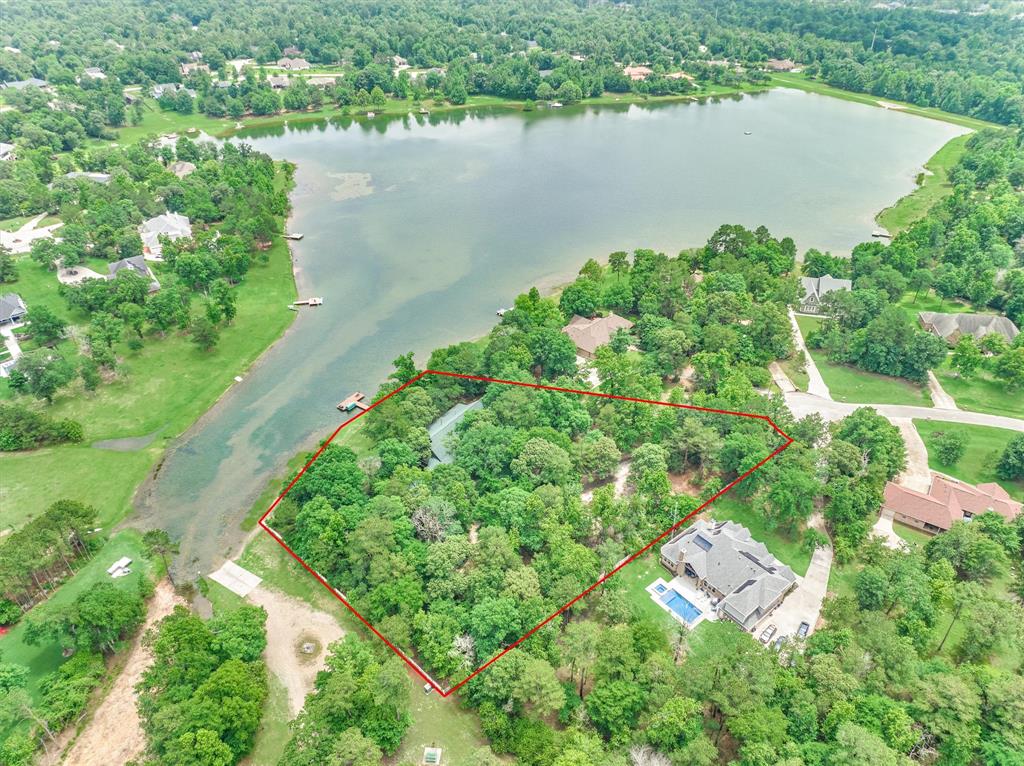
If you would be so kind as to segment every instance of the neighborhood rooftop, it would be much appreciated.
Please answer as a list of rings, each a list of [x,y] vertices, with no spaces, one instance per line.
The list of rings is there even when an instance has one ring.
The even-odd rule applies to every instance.
[[[992,314],[920,312],[918,316],[921,327],[954,345],[961,336],[968,335],[978,340],[989,334],[999,334],[1011,343],[1019,333],[1017,326],[1006,317]]]
[[[931,533],[948,530],[955,521],[970,519],[975,515],[992,510],[1011,522],[1021,513],[1022,504],[1012,499],[1004,488],[995,483],[985,483],[975,486],[940,475],[934,475],[928,492],[924,493],[890,482],[885,487],[883,509],[891,511],[896,520]]]
[[[633,327],[632,322],[614,313],[610,313],[607,317],[586,318],[575,314],[571,321],[562,329],[576,344],[578,354],[586,358],[593,358],[597,348],[610,342],[612,335],[621,328],[627,330]]]

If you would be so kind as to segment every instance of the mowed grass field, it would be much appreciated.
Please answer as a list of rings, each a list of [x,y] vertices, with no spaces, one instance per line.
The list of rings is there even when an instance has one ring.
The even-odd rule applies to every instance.
[[[163,452],[164,447],[203,414],[290,324],[296,314],[286,308],[296,295],[286,241],[276,237],[266,265],[255,264],[236,290],[238,314],[232,324],[222,328],[219,345],[209,353],[198,350],[187,336],[172,330],[165,338],[149,337],[141,350],[135,353],[122,344],[117,350],[121,363],[116,379],[86,393],[78,382],[59,394],[45,412],[55,417],[73,418],[85,426],[86,438],[82,444],[0,455],[0,528],[16,528],[57,499],[70,498],[96,505],[103,526],[124,518],[130,509],[131,496]],[[84,324],[86,318],[70,314],[57,292],[56,276],[23,259],[18,264],[23,275],[15,289],[25,287],[26,303],[35,301],[62,310],[70,321]],[[89,446],[95,441],[148,435],[159,432],[152,444],[136,452],[114,452]],[[62,343],[73,352],[73,339]]]
[[[1011,394],[1005,383],[993,377],[988,371],[980,369],[970,378],[964,378],[959,376],[949,368],[948,361],[934,372],[944,390],[952,397],[959,409],[1017,418],[1024,418],[1024,396],[1019,392]]]
[[[995,482],[999,484],[1018,500],[1024,501],[1024,480],[1010,481],[1000,480],[995,474],[995,466],[1010,440],[1017,436],[1018,432],[1006,429],[929,420],[915,419],[913,422],[924,442],[928,451],[929,467],[935,470],[972,484]],[[963,431],[968,437],[967,450],[955,465],[946,465],[939,460],[934,441],[935,436],[946,431]]]
[[[952,191],[948,179],[949,171],[963,158],[970,133],[952,139],[939,150],[925,165],[925,172],[918,177],[918,189],[876,215],[876,221],[892,235],[905,230],[912,224],[924,217],[933,205],[945,198]]]
[[[907,380],[873,373],[851,366],[830,361],[824,352],[810,349],[810,353],[818,368],[834,400],[851,403],[868,403],[931,406],[931,400],[927,388]],[[797,322],[804,339],[821,324],[818,317],[797,316]]]

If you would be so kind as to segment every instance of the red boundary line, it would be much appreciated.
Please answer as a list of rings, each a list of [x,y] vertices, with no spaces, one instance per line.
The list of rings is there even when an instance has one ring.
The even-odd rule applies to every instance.
[[[336,598],[436,691],[443,697],[447,697],[605,582],[623,568],[634,561],[663,539],[678,529],[691,518],[749,476],[792,444],[793,439],[774,423],[768,416],[668,402],[620,396],[600,392],[586,391],[435,370],[424,370],[401,386],[339,425],[308,461],[261,517],[257,523]],[[582,592],[453,686],[444,689],[414,661],[393,644],[354,608],[347,599],[291,549],[280,536],[264,522],[305,472],[319,457],[341,430],[382,403],[424,377],[426,375],[437,375],[489,383],[497,383],[551,391],[714,413],[766,421],[785,441],[766,457],[718,491],[709,499],[617,565]]]

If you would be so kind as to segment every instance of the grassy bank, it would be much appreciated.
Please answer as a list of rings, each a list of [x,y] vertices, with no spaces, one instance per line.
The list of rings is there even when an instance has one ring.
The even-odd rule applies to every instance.
[[[918,176],[918,188],[878,214],[876,221],[890,233],[894,235],[908,228],[914,223],[922,219],[933,206],[950,194],[952,188],[948,180],[949,171],[958,163],[965,153],[969,134],[953,138],[925,163],[925,172]]]
[[[984,426],[960,424],[938,421],[915,419],[914,424],[928,449],[929,468],[972,484],[996,482],[1018,500],[1024,501],[1024,480],[1008,481],[999,480],[995,473],[995,466],[1009,441],[1017,435],[1015,431]],[[939,461],[934,443],[934,435],[949,430],[964,431],[968,438],[967,448],[963,456],[955,465],[947,465]]]
[[[1004,127],[997,124],[963,115],[946,112],[936,108],[924,107],[862,93],[857,93],[836,88],[814,79],[809,78],[805,73],[775,73],[770,76],[770,84],[774,86],[787,87],[843,99],[849,101],[877,107],[893,109],[902,113],[934,119],[976,130],[988,127]],[[893,106],[884,107],[883,103]]]
[[[1005,382],[996,379],[988,371],[980,369],[970,378],[963,378],[950,369],[948,360],[934,372],[941,386],[951,396],[959,409],[1017,418],[1024,418],[1024,403],[1020,396],[1012,397],[1008,392]]]

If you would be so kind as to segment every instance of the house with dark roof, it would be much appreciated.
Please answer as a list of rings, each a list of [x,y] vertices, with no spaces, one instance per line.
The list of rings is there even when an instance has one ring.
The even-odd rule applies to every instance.
[[[974,516],[987,511],[995,512],[1012,522],[1021,512],[1022,504],[1012,499],[1004,488],[994,482],[972,485],[944,476],[935,474],[928,491],[924,493],[890,482],[885,487],[882,509],[892,512],[894,520],[932,534],[948,530],[955,521],[968,520]]]
[[[838,290],[852,290],[852,280],[835,278],[830,275],[825,275],[820,277],[801,277],[801,281],[804,292],[799,307],[802,313],[820,314],[822,310],[822,301],[825,295]]]
[[[597,348],[610,342],[613,335],[620,329],[628,330],[633,327],[633,323],[613,312],[604,317],[586,318],[575,314],[571,321],[562,330],[571,338],[576,346],[578,356],[588,359],[594,359]]]
[[[9,81],[0,83],[0,89],[7,89],[22,90],[28,87],[36,87],[42,89],[48,87],[48,83],[44,80],[33,77],[25,80]]]
[[[8,293],[0,295],[0,324],[15,323],[21,320],[27,313],[27,307],[20,295],[16,293]]]
[[[299,71],[311,69],[311,64],[306,60],[302,58],[291,58],[285,57],[277,60],[277,66],[290,71]]]
[[[762,543],[753,539],[747,528],[734,522],[699,519],[660,548],[660,563],[676,576],[693,579],[696,588],[710,595],[718,615],[732,620],[746,630],[752,630],[761,619],[775,609],[796,586],[797,578],[791,569],[777,560]]]
[[[124,272],[131,272],[149,280],[149,292],[154,292],[160,289],[160,285],[145,261],[144,256],[135,256],[128,258],[119,260],[108,264],[108,279],[116,279],[119,273]]]
[[[943,339],[950,345],[955,345],[961,337],[967,335],[979,340],[986,335],[994,333],[1000,335],[1009,343],[1019,334],[1019,330],[1013,322],[1004,316],[990,314],[919,312],[918,317],[920,326],[925,330]]]

